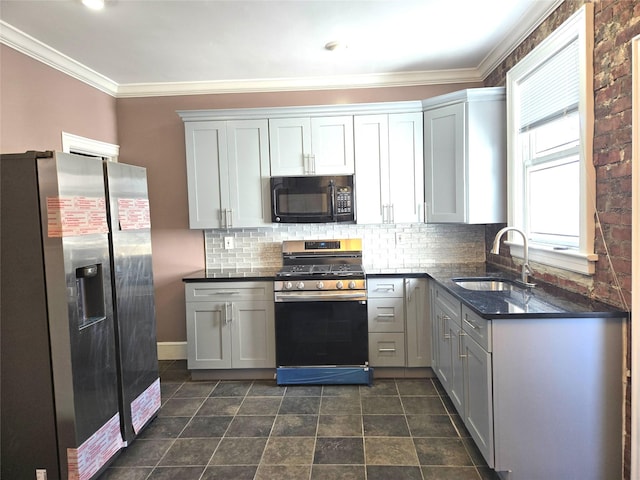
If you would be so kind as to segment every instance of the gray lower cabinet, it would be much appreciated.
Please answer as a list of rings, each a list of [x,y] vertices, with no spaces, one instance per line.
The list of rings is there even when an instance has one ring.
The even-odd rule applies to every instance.
[[[462,378],[464,397],[464,423],[489,466],[493,468],[494,450],[493,403],[492,372],[492,356],[490,352],[490,334],[492,322],[478,316],[462,304],[461,354],[460,358],[462,365]]]
[[[430,312],[428,305],[429,294],[428,287],[428,280],[425,278],[405,278],[405,304],[406,326],[406,341],[407,367],[427,367],[431,365],[431,335]]]
[[[450,397],[474,441],[488,464],[508,480],[542,480],[551,479],[600,480],[621,477],[622,453],[622,392],[620,379],[622,374],[622,326],[624,322],[622,318],[503,318],[488,320],[479,316],[433,281],[429,292],[432,302],[432,367]]]
[[[273,290],[273,282],[192,282],[185,285],[188,358],[188,369],[268,368],[275,368],[275,332]]]
[[[368,278],[369,357],[370,365],[376,367],[428,367],[431,363],[431,338],[430,313],[427,307],[428,301],[427,279],[421,278],[383,277],[383,278]]]
[[[403,278],[371,278],[367,279],[368,301],[369,355],[369,365],[376,367],[402,367],[406,366],[405,335],[404,284]]]

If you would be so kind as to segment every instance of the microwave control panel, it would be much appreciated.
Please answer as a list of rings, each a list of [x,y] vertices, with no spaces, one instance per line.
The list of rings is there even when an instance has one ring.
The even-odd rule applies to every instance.
[[[336,206],[338,214],[348,214],[352,212],[352,191],[350,187],[338,187],[336,193]]]

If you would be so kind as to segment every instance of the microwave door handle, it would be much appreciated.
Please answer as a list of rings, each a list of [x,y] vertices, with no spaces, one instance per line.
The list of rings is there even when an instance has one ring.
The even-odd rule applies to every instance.
[[[336,205],[336,192],[335,185],[333,181],[331,181],[329,186],[330,200],[331,210],[330,214],[331,214],[332,221],[336,222],[337,220]]]
[[[276,188],[274,188],[272,192],[272,204],[273,216],[275,219],[278,215],[277,214],[277,193],[278,189]]]

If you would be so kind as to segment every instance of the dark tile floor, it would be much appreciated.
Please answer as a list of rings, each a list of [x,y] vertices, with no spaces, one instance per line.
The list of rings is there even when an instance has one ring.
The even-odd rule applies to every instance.
[[[371,386],[277,386],[275,381],[227,381],[195,382],[190,380],[184,361],[162,361],[161,366],[162,407],[158,416],[132,445],[122,453],[99,480],[253,480],[332,480],[494,480],[498,477],[486,465],[452,405],[436,379],[379,379]]]

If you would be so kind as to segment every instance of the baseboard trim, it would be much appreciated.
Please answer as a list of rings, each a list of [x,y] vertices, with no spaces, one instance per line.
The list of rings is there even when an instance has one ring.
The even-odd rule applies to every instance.
[[[180,360],[187,359],[187,342],[157,342],[158,360]]]

